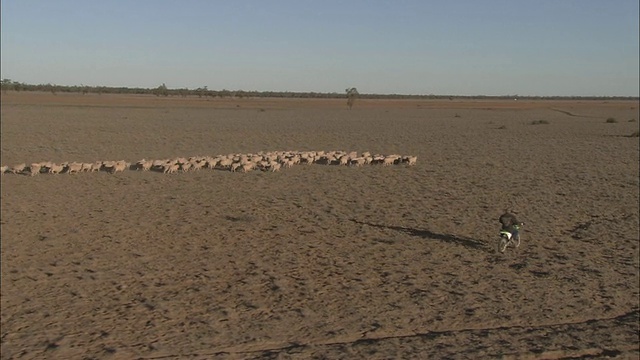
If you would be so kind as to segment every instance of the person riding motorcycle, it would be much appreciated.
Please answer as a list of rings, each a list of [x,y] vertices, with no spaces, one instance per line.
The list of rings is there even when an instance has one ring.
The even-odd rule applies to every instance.
[[[519,239],[519,233],[520,227],[524,225],[524,223],[519,221],[513,213],[506,212],[500,216],[499,221],[502,225],[501,234],[507,234],[509,240],[514,239]]]

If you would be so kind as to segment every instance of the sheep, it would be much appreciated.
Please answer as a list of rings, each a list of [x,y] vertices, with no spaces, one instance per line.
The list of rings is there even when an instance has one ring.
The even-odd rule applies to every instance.
[[[150,170],[155,171],[164,172],[165,168],[165,166],[171,161],[164,159],[166,160],[155,160],[151,162],[151,165]]]
[[[180,165],[180,168],[182,172],[186,172],[190,170],[192,168],[192,164],[189,162],[187,162]]]
[[[321,164],[330,165],[336,160],[332,155],[321,155],[318,160],[317,163]]]
[[[244,173],[248,172],[255,168],[256,164],[252,162],[247,163],[243,164],[242,164],[241,168]]]
[[[138,170],[147,171],[149,171],[153,165],[153,162],[148,160],[142,159],[135,164],[135,168]]]
[[[240,157],[239,155],[239,160],[235,162],[239,162],[242,165],[252,162],[249,156],[245,155],[241,155]]]
[[[264,158],[260,155],[254,155],[250,157],[251,162],[256,164],[262,160]]]
[[[30,176],[34,176],[40,173],[42,167],[40,163],[32,163],[29,168],[29,172]]]
[[[48,167],[48,172],[51,174],[58,174],[60,173],[64,170],[64,166],[62,165],[55,164],[51,163]]]
[[[362,166],[366,163],[366,159],[363,157],[358,157],[350,160],[350,164],[355,166],[358,167]]]
[[[417,156],[406,156],[404,157],[403,157],[402,161],[405,162],[410,166],[414,166],[416,164],[417,160]]]
[[[269,164],[269,168],[271,172],[275,172],[280,170],[281,166],[281,164],[277,162],[272,162]]]
[[[100,161],[98,161],[91,164],[90,172],[98,172],[102,169],[103,165],[104,164]]]
[[[119,161],[107,161],[103,162],[103,166],[104,170],[111,174],[124,171],[128,166],[128,164],[123,160]]]
[[[82,164],[80,163],[75,162],[67,164],[66,169],[66,170],[68,174],[72,174],[80,172],[82,169]]]
[[[177,172],[180,168],[180,166],[179,164],[175,164],[171,163],[173,164],[165,164],[163,172],[167,174],[173,174]]]
[[[108,172],[111,172],[114,166],[115,166],[115,162],[113,161],[103,161],[102,164],[102,169]]]
[[[279,163],[286,168],[290,168],[293,167],[294,164],[293,161],[286,159],[284,159],[279,162]]]
[[[117,172],[122,172],[124,171],[128,168],[130,164],[123,160],[119,161],[117,161],[111,169],[110,173],[113,174]]]
[[[234,162],[236,163],[231,164],[230,169],[230,171],[234,172],[243,165],[239,162]]]
[[[190,163],[193,170],[199,170],[205,167],[206,163],[206,161],[202,160],[196,160]]]
[[[1,167],[0,168],[0,174],[4,174],[4,173],[8,172],[8,166],[3,166]]]
[[[372,159],[371,163],[374,164],[380,164],[384,162],[385,156],[384,155],[376,154],[372,156]]]
[[[296,155],[292,155],[289,159],[295,165],[297,165],[301,163],[301,157],[299,155],[295,154]]]
[[[246,157],[241,157],[239,161],[236,161],[242,165],[253,162],[248,158]]]
[[[21,163],[23,164],[14,165],[16,166],[12,167],[10,171],[14,174],[16,174],[21,173],[25,171],[26,165],[25,163]]]
[[[267,153],[264,157],[263,155],[263,160],[270,161],[268,162],[273,162],[278,161],[278,155],[273,153]]]
[[[312,164],[315,160],[315,156],[312,154],[308,152],[300,154],[300,163],[307,164]]]
[[[93,167],[93,164],[91,163],[82,163],[81,166],[81,171],[84,172],[91,172]]]
[[[383,159],[383,165],[386,166],[395,164],[395,162],[400,158],[394,155],[389,155]]]
[[[350,156],[348,155],[344,155],[339,158],[339,164],[342,165],[348,165],[348,164],[350,160]]]
[[[232,159],[226,158],[224,158],[220,160],[217,165],[221,168],[226,169],[230,169],[233,163],[234,163]]]
[[[263,171],[267,171],[269,168],[269,162],[265,160],[262,160],[256,163],[256,168],[257,168]]]
[[[221,159],[218,157],[213,158],[207,158],[204,166],[210,169],[215,169],[218,164],[218,163],[220,160]]]

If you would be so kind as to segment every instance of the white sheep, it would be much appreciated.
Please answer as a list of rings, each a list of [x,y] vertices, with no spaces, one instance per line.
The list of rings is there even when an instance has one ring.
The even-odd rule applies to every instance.
[[[412,166],[416,164],[417,160],[417,156],[405,156],[407,157],[403,157],[403,162],[405,162],[410,166]]]
[[[117,172],[123,172],[128,166],[128,164],[123,160],[119,161],[107,161],[103,162],[103,166],[104,170],[111,174],[113,174]]]
[[[84,172],[91,172],[93,167],[93,164],[91,163],[82,163],[81,166],[81,171]]]
[[[66,166],[66,170],[68,174],[74,174],[79,172],[82,171],[82,165],[81,163],[73,162],[72,163],[68,163]]]
[[[29,168],[29,172],[31,176],[34,176],[40,173],[42,167],[40,163],[32,163]]]
[[[215,169],[218,164],[218,163],[220,160],[219,156],[214,158],[210,157],[205,160],[205,167],[211,169]]]
[[[232,159],[228,158],[224,158],[220,160],[217,165],[221,168],[224,169],[230,169],[233,163],[234,163]]]
[[[293,161],[292,161],[288,159],[281,159],[279,163],[286,168],[290,168],[293,167],[294,164]]]
[[[165,164],[163,172],[167,174],[173,174],[177,172],[180,168],[180,166],[181,165],[172,163],[173,164]]]
[[[366,159],[363,157],[355,157],[357,158],[353,158],[350,160],[350,164],[356,166],[356,167],[360,167],[366,164]]]
[[[269,168],[271,172],[275,172],[280,170],[281,166],[281,164],[277,162],[272,162],[269,164]]]
[[[14,174],[16,174],[21,173],[25,171],[26,165],[25,163],[21,163],[23,164],[14,165],[16,166],[12,167],[10,171]]]
[[[7,172],[9,168],[7,167],[9,166],[1,166],[0,169],[0,174],[3,174]]]
[[[383,160],[383,164],[384,166],[388,166],[394,164],[396,159],[397,158],[391,157],[385,157]]]
[[[233,162],[235,163],[231,164],[230,169],[231,172],[235,172],[244,164],[242,164],[239,162]]]
[[[190,170],[192,168],[192,164],[189,162],[185,162],[187,163],[182,163],[180,166],[180,168],[182,172],[186,172]]]
[[[142,159],[135,164],[135,167],[137,170],[148,171],[150,170],[153,164],[153,162],[148,160]]]
[[[112,174],[116,172],[122,172],[129,168],[130,164],[123,160],[119,161],[117,161],[113,167],[111,172]]]
[[[305,152],[300,154],[300,163],[305,164],[312,164],[315,160],[315,154],[313,154],[310,152]]]
[[[59,165],[54,163],[51,163],[48,167],[48,172],[51,174],[58,174],[65,170],[63,169],[66,168],[62,165]]]
[[[244,173],[248,172],[254,169],[256,165],[255,163],[251,162],[243,164],[242,164],[241,168]]]
[[[191,164],[192,170],[199,170],[205,167],[206,163],[206,161],[204,160],[194,160],[196,161],[192,161]]]
[[[103,165],[104,164],[100,161],[98,161],[91,164],[90,172],[98,172],[102,169]]]

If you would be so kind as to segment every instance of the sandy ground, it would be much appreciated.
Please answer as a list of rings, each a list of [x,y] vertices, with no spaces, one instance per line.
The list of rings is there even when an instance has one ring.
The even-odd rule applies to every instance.
[[[301,165],[275,173],[259,172],[241,173],[207,170],[170,175],[152,172],[97,173],[26,176],[4,174],[1,181],[1,359],[75,359],[272,358],[279,359],[502,358],[639,358],[639,139],[626,137],[638,128],[638,101],[359,101],[350,112],[345,101],[323,100],[159,98],[144,96],[20,94],[2,94],[1,121],[2,165],[48,161],[138,160],[279,150],[342,150],[419,156],[416,167]],[[496,253],[498,218],[504,209],[512,209],[526,224],[521,248]],[[530,125],[533,120],[546,120],[550,124]]]

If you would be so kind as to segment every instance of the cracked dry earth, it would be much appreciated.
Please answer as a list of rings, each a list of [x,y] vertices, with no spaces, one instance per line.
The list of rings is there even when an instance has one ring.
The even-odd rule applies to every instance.
[[[97,173],[31,177],[4,174],[1,189],[1,359],[270,359],[506,358],[511,359],[639,358],[638,140],[625,136],[638,129],[638,101],[559,101],[359,101],[350,112],[342,101],[158,99],[154,97],[26,94],[2,94],[2,164],[151,158],[255,152],[282,149],[312,150],[335,149],[418,155],[418,165],[385,167],[299,166],[276,173],[203,171],[169,175],[151,172]],[[508,207],[526,222],[520,248],[496,253],[498,217]],[[609,116],[620,120],[616,124],[604,123]],[[541,118],[550,124],[530,125]]]

